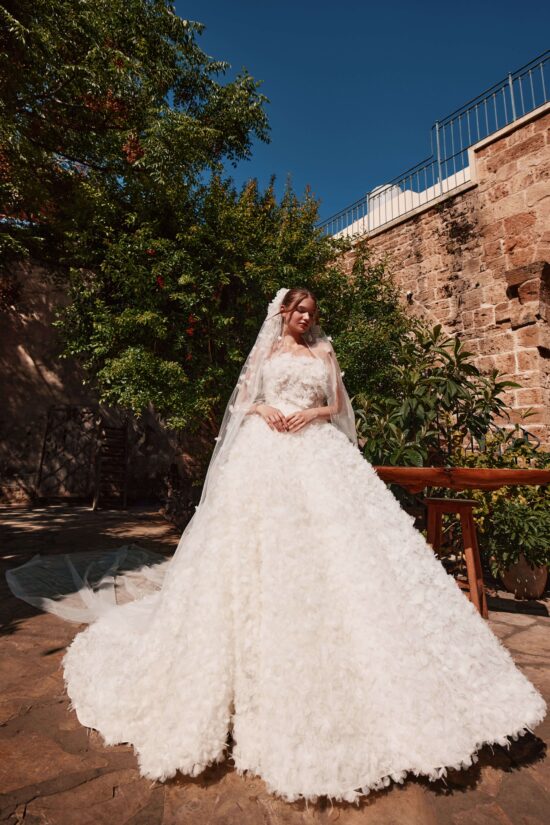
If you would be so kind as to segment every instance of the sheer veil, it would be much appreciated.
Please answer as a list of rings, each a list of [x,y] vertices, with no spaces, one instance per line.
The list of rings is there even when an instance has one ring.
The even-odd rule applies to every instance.
[[[169,560],[132,545],[127,545],[117,550],[94,553],[74,553],[55,556],[35,556],[24,565],[7,571],[6,578],[14,595],[39,608],[53,613],[68,621],[89,623],[121,604],[151,595],[158,598],[143,599],[143,607],[150,613],[161,600],[164,581],[171,578],[176,568],[193,550],[192,536],[203,519],[208,519],[216,507],[215,488],[245,417],[253,405],[261,400],[263,364],[283,348],[283,326],[282,303],[289,289],[281,288],[271,302],[255,342],[246,359],[226,407],[208,468],[199,503],[193,516],[181,536],[174,554]],[[319,325],[314,324],[303,336],[311,355],[321,359],[327,367],[327,404],[331,409],[331,423],[345,434],[353,444],[357,445],[354,414],[330,337],[326,336]]]
[[[274,356],[282,347],[283,317],[281,313],[282,301],[289,290],[281,287],[270,304],[255,342],[246,359],[225,410],[220,429],[211,458],[198,508],[203,506],[209,494],[212,484],[229,453],[244,418],[253,404],[261,398],[263,366],[266,360]],[[313,356],[321,358],[327,366],[329,376],[327,402],[334,410],[331,416],[331,422],[345,433],[356,446],[357,440],[354,415],[350,400],[342,379],[342,374],[330,338],[326,336],[319,325],[313,325],[304,336],[304,340]]]

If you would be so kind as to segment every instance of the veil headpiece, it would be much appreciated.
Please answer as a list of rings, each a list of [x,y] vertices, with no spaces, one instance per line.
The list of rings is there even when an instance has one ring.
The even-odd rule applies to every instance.
[[[217,474],[227,457],[244,418],[251,407],[261,396],[263,367],[266,361],[283,348],[283,326],[282,303],[289,289],[281,287],[269,304],[266,315],[254,344],[243,366],[236,384],[226,407],[203,487],[199,508],[203,506]],[[350,400],[342,379],[343,374],[340,369],[331,341],[318,324],[314,324],[303,336],[304,341],[313,355],[326,363],[328,375],[327,390],[327,404],[333,408],[331,423],[344,432],[353,444],[357,446],[357,439],[354,415]]]

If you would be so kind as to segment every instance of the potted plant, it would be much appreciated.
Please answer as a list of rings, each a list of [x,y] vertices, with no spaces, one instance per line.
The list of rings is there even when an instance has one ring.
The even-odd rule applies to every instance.
[[[479,502],[474,514],[482,554],[493,575],[499,577],[505,587],[519,598],[539,598],[545,589],[550,558],[550,485],[526,485],[505,486],[494,490],[470,490],[467,495]],[[510,430],[493,424],[489,432],[479,441],[475,450],[461,446],[451,457],[451,463],[456,466],[488,468],[537,469],[550,469],[550,452],[541,450],[539,441],[520,425]]]
[[[515,594],[516,598],[540,598],[545,590],[550,559],[550,510],[546,507],[533,505],[533,501],[503,498],[498,499],[491,511],[485,542],[492,573],[499,576],[506,589]]]

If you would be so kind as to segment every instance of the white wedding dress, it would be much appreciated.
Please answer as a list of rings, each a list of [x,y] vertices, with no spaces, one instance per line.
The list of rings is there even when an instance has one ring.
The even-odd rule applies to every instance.
[[[246,416],[211,493],[217,506],[192,530],[186,551],[168,565],[161,591],[111,609],[75,637],[63,660],[66,687],[81,724],[98,729],[107,744],[132,743],[143,775],[162,781],[179,771],[195,776],[211,763],[232,757],[237,771],[260,775],[270,791],[290,801],[322,795],[349,801],[413,772],[436,780],[451,768],[470,766],[483,743],[508,744],[544,719],[545,701],[447,573],[398,501],[344,434],[329,422],[314,421],[295,433],[273,431],[259,415]],[[322,359],[283,353],[264,363],[263,399],[285,413],[323,404],[328,373]],[[229,729],[235,742],[228,752]]]

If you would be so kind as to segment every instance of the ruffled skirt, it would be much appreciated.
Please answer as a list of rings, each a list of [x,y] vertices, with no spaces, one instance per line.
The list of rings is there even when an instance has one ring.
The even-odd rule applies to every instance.
[[[322,795],[349,801],[411,773],[437,779],[449,769],[469,766],[483,743],[506,744],[544,719],[546,707],[542,696],[515,665],[509,653],[445,571],[392,493],[342,433],[326,423],[314,423],[295,434],[274,432],[256,415],[243,425],[205,511],[194,517],[182,546],[168,566],[161,591],[113,609],[75,637],[63,661],[67,691],[81,723],[99,730],[107,744],[132,743],[143,775],[161,781],[180,771],[195,776],[210,764],[231,757],[238,772],[259,774],[270,791],[290,801]],[[232,730],[233,750],[228,753],[228,732]]]

